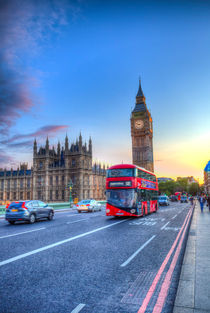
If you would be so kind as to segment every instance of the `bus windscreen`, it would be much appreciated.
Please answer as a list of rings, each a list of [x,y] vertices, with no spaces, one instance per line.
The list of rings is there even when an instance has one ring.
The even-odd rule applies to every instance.
[[[136,206],[137,195],[134,189],[121,189],[111,190],[111,189],[106,191],[107,200],[107,204],[108,203],[119,208],[132,208]]]

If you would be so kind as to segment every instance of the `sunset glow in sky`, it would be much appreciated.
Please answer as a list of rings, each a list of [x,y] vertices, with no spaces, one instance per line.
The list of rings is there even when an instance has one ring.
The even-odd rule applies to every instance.
[[[94,160],[111,164],[124,162],[131,163],[130,115],[135,103],[135,97],[138,90],[138,80],[140,75],[147,105],[152,114],[154,133],[153,143],[154,147],[155,173],[159,176],[171,177],[184,176],[193,176],[203,182],[203,170],[210,157],[210,28],[210,3],[206,1],[132,1],[44,0],[36,1],[28,0],[16,1],[0,1],[0,161],[0,168],[16,168],[20,162],[25,161],[31,165],[32,157],[33,139],[37,139],[38,146],[44,143],[48,135],[51,145],[56,145],[59,139],[63,144],[67,132],[70,142],[75,142],[81,130],[83,137],[87,141],[92,136]]]

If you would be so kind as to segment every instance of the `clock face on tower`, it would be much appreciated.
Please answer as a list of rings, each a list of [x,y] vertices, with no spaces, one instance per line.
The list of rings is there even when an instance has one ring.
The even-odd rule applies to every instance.
[[[142,129],[144,125],[144,121],[140,119],[139,119],[135,121],[135,125],[134,123],[136,129]]]

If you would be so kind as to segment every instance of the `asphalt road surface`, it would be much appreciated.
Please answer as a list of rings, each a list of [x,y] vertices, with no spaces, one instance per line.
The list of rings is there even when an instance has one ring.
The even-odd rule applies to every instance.
[[[53,222],[44,220],[33,224],[18,223],[10,226],[5,220],[0,220],[0,313],[7,313],[124,313],[172,312],[180,271],[187,234],[187,230],[192,212],[190,204],[171,203],[169,207],[161,207],[158,212],[142,218],[111,218],[105,216],[105,208],[100,212],[78,214],[75,210],[64,212],[56,212]]]

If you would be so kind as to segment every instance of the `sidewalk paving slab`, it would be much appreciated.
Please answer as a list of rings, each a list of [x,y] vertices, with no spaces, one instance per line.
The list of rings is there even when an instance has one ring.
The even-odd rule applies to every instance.
[[[208,207],[205,207],[203,213],[201,213],[199,203],[196,203],[188,237],[186,248],[181,271],[177,292],[174,306],[173,313],[210,313],[210,243],[210,213]]]

